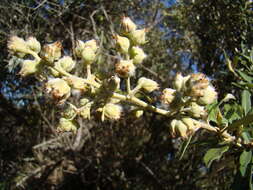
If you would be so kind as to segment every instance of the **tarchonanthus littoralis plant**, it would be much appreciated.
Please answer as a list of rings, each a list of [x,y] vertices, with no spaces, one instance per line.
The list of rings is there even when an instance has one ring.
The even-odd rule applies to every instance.
[[[173,84],[173,88],[166,88],[162,90],[160,98],[161,106],[157,107],[146,102],[138,98],[138,93],[142,91],[149,93],[159,89],[159,85],[156,81],[143,77],[139,78],[136,85],[131,84],[130,80],[135,74],[138,64],[142,64],[143,60],[148,57],[140,46],[147,42],[146,37],[147,29],[139,29],[137,25],[128,17],[122,18],[122,30],[121,34],[114,34],[112,37],[115,42],[115,48],[121,56],[115,65],[115,72],[113,76],[102,80],[92,73],[92,69],[96,64],[97,58],[100,51],[97,41],[93,39],[86,41],[77,40],[74,51],[76,60],[69,56],[62,55],[62,46],[59,41],[44,45],[41,49],[41,45],[35,37],[30,37],[26,40],[13,35],[8,42],[8,47],[9,51],[23,60],[19,74],[23,77],[35,74],[45,82],[45,92],[58,104],[65,104],[69,105],[61,114],[57,127],[57,131],[61,132],[70,131],[76,132],[78,125],[76,118],[90,119],[91,112],[100,114],[101,120],[118,120],[122,115],[123,110],[121,102],[129,103],[136,117],[141,117],[144,111],[151,111],[163,115],[168,118],[168,127],[170,127],[171,135],[175,137],[181,137],[185,139],[192,135],[200,128],[204,128],[210,131],[219,133],[226,141],[233,141],[236,139],[225,131],[220,133],[219,129],[210,125],[208,121],[208,115],[205,106],[214,102],[217,98],[217,93],[207,77],[201,73],[191,74],[187,76],[177,73]],[[76,106],[68,101],[73,91],[79,91],[81,95]],[[86,73],[85,77],[77,76],[73,74],[78,65],[83,67]],[[126,87],[126,92],[120,89],[121,80],[125,81]],[[25,59],[28,57],[33,59]]]

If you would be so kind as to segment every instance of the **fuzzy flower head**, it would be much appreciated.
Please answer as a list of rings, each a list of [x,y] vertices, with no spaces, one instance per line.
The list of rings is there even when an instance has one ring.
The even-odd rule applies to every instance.
[[[158,89],[159,87],[158,83],[150,79],[143,77],[142,77],[138,80],[137,84],[141,86],[141,88],[150,93],[151,92]]]
[[[171,104],[174,100],[176,96],[176,90],[169,88],[167,88],[163,90],[162,93],[162,94],[160,98],[161,102],[165,104]]]
[[[205,75],[201,73],[197,73],[195,74],[191,74],[190,77],[186,83],[186,87],[187,89],[186,91],[187,95],[194,97],[199,97],[204,95],[204,91],[209,85],[210,84],[209,81]]]
[[[66,71],[66,72],[70,72],[74,68],[76,63],[75,62],[70,56],[65,56],[61,58],[55,63],[56,68],[57,67],[59,68],[57,69],[62,69]]]
[[[85,98],[82,98],[80,101],[80,105],[83,107],[79,108],[79,115],[84,119],[90,119],[90,115],[91,109],[92,104],[89,99]]]
[[[22,62],[22,66],[20,71],[19,74],[23,77],[36,73],[38,70],[39,72],[39,62],[35,60],[25,60]]]
[[[144,52],[143,49],[137,46],[133,46],[135,47],[132,47],[131,52],[131,56],[133,60],[134,64],[141,64],[143,61],[147,56]]]
[[[207,115],[207,113],[204,106],[201,106],[194,102],[192,102],[189,107],[189,110],[186,112],[188,113],[193,117],[197,118],[201,118]]]
[[[102,112],[101,119],[103,122],[105,118],[112,120],[116,120],[120,119],[121,114],[122,110],[122,107],[119,105],[111,103],[107,103],[103,108],[99,108],[98,111]]]
[[[74,50],[77,57],[82,58],[82,52],[83,52],[85,48],[89,47],[93,52],[95,54],[97,52],[98,48],[97,41],[93,39],[85,42],[84,42],[80,40],[77,40],[76,42],[76,46],[75,50]]]
[[[127,54],[130,46],[130,42],[128,38],[121,36],[116,34],[116,35],[113,36],[116,42],[116,44],[119,48],[121,52]]]
[[[46,84],[46,90],[49,94],[50,92],[52,96],[55,100],[63,100],[67,99],[70,95],[71,88],[70,88],[68,84],[65,80],[58,78],[54,78],[56,79],[50,79]]]
[[[185,139],[188,137],[187,133],[188,129],[187,125],[184,124],[181,120],[173,119],[170,124],[170,130],[172,137],[176,137],[179,136]]]
[[[130,37],[131,38],[133,43],[137,45],[141,45],[146,43],[146,37],[147,29],[145,28],[143,29],[135,30],[131,32]]]
[[[12,36],[8,41],[8,42],[7,46],[10,51],[16,53],[22,53],[26,54],[30,52],[28,51],[30,51],[28,46],[26,42],[21,38],[20,38],[17,36]]]
[[[96,58],[96,55],[95,51],[91,48],[93,47],[88,46],[84,48],[81,55],[81,58],[84,60],[85,64],[90,64],[94,62]]]
[[[199,104],[204,105],[212,104],[216,99],[217,101],[217,93],[214,87],[210,85],[205,89],[203,91],[203,96],[199,97],[199,99],[197,101]]]
[[[135,70],[136,68],[133,63],[133,60],[120,60],[115,66],[115,72],[121,77],[125,78],[131,76],[133,76],[135,74]]]
[[[128,17],[126,17],[124,16],[121,21],[124,31],[128,33],[131,32],[135,31],[137,27],[135,23]]]
[[[44,45],[41,55],[44,60],[50,63],[52,63],[56,60],[57,60],[61,57],[61,53],[62,45],[60,41],[59,41],[49,44]]]
[[[30,50],[35,51],[33,52],[39,53],[41,50],[41,45],[39,41],[34,37],[29,37],[26,41],[26,43]]]
[[[82,90],[82,91],[86,91],[90,88],[89,87],[85,82],[85,79],[79,77],[72,75],[74,76],[65,77],[64,80],[67,81],[68,84],[75,89]]]
[[[74,134],[77,130],[77,125],[74,121],[66,119],[67,118],[61,118],[57,127],[57,132],[74,132]]]

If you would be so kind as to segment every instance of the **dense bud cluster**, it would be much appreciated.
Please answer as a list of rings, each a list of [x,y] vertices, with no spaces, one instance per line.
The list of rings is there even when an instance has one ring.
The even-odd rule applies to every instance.
[[[112,120],[118,120],[122,115],[124,108],[121,104],[122,101],[129,103],[131,107],[130,113],[133,117],[138,118],[142,116],[144,111],[149,110],[163,115],[168,118],[169,123],[172,136],[186,138],[202,127],[202,122],[206,123],[207,111],[206,113],[205,105],[213,103],[217,98],[217,93],[205,75],[200,73],[183,76],[179,72],[175,77],[173,84],[173,88],[166,88],[161,92],[160,101],[164,106],[159,107],[153,106],[138,98],[144,93],[148,96],[152,92],[159,89],[159,85],[156,81],[143,77],[138,79],[135,88],[129,79],[134,76],[138,64],[141,64],[147,56],[140,46],[146,43],[146,37],[147,29],[139,29],[137,25],[128,17],[123,17],[121,34],[114,34],[113,37],[115,44],[115,48],[120,56],[115,65],[115,73],[107,79],[100,79],[92,73],[92,68],[95,64],[99,53],[100,53],[97,41],[93,39],[86,41],[77,40],[74,50],[77,60],[72,59],[72,57],[66,55],[62,55],[62,45],[59,41],[49,44],[44,45],[42,49],[40,44],[35,37],[30,37],[26,40],[15,36],[11,37],[8,43],[8,50],[23,59],[29,53],[34,59],[24,59],[21,65],[20,75],[23,77],[34,74],[46,79],[45,86],[45,90],[57,104],[64,104],[68,106],[61,114],[57,128],[57,132],[73,131],[75,133],[78,127],[76,118],[90,119],[93,112],[100,116],[102,121],[107,119]],[[77,105],[72,104],[69,100],[74,91],[79,91],[80,94]],[[86,77],[73,75],[77,65],[86,71]],[[121,81],[125,82],[126,90],[122,91],[120,87]],[[163,110],[161,107],[168,108]]]

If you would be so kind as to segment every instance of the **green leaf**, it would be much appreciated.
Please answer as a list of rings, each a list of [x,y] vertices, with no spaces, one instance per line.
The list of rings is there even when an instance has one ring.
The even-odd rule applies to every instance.
[[[244,177],[246,173],[248,164],[250,163],[252,157],[252,153],[253,152],[244,150],[240,156],[240,171],[242,176]]]
[[[225,152],[228,151],[229,147],[230,146],[225,145],[227,146],[223,146],[216,148],[212,148],[207,151],[203,159],[204,161],[204,162],[208,168],[209,168],[214,160],[216,160],[220,159]]]
[[[225,104],[223,108],[224,112],[224,117],[229,121],[227,122],[231,123],[236,120],[240,119],[243,115],[243,111],[241,107],[241,106],[236,103],[232,103],[234,104]]]
[[[242,95],[242,102],[241,100],[242,106],[244,110],[245,115],[250,111],[251,107],[251,93],[247,90],[243,90]]]
[[[248,75],[244,72],[239,70],[237,70],[237,71],[242,78],[246,81],[250,83],[252,82],[253,78],[253,77],[252,77]]]
[[[218,105],[220,105],[216,102],[207,106],[208,114],[208,120],[211,121],[218,123],[217,122],[217,116],[219,112],[219,108]]]

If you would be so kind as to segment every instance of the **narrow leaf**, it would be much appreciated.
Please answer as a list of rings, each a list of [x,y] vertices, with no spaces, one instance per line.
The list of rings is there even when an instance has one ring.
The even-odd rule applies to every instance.
[[[246,81],[250,83],[252,82],[253,78],[245,73],[239,70],[238,71],[239,75]]]
[[[230,146],[223,146],[216,148],[212,148],[207,151],[203,159],[204,161],[204,162],[208,168],[209,168],[214,160],[216,160],[220,159],[225,152],[228,151],[229,147]]]
[[[245,115],[250,111],[251,107],[251,93],[247,90],[243,90],[242,95],[242,106],[244,110]]]
[[[252,152],[250,151],[246,151],[244,150],[240,156],[240,171],[242,176],[244,177],[246,173],[248,164],[250,163],[252,156]]]

